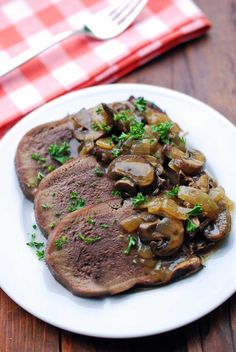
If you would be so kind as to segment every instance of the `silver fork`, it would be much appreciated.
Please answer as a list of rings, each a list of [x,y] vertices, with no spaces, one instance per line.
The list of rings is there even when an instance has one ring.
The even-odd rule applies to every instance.
[[[75,30],[70,30],[60,33],[47,42],[41,43],[36,47],[31,48],[12,59],[5,64],[1,63],[0,72],[0,77],[2,77],[16,68],[58,43],[74,35],[83,34],[100,40],[104,40],[112,38],[123,32],[134,20],[142,10],[148,1],[149,0],[124,0],[115,5],[111,6],[95,14],[88,16],[83,25]]]

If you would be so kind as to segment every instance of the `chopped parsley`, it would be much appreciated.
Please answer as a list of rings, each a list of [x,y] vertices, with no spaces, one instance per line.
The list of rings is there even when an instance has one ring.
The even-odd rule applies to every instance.
[[[63,245],[67,244],[68,242],[68,238],[65,236],[61,236],[56,240],[54,241],[55,245],[56,245],[57,249],[61,249]]]
[[[168,134],[169,134],[172,123],[170,122],[161,122],[163,123],[159,123],[158,126],[152,125],[151,124],[151,128],[152,132],[157,133],[158,133],[159,136],[161,141],[165,144],[169,144],[170,142],[168,138]]]
[[[145,131],[145,130],[144,126],[145,127],[144,123],[135,121],[130,127],[130,137],[133,139],[140,139],[142,138]]]
[[[91,225],[94,225],[95,224],[95,220],[90,217],[87,217],[86,220],[87,223]]]
[[[27,243],[26,244],[32,248],[40,249],[41,248],[45,245],[44,244],[43,242],[37,242],[35,241],[36,237],[37,236],[33,233],[31,236],[31,241]]]
[[[49,226],[51,229],[54,229],[56,225],[55,223],[50,223]]]
[[[88,245],[93,243],[102,239],[100,236],[88,237],[87,237],[84,235],[80,233],[76,235],[78,236],[76,237],[79,237],[84,243]]]
[[[54,171],[56,169],[55,166],[51,165],[49,165],[48,167],[47,165],[47,170],[50,172]]]
[[[115,196],[117,196],[121,197],[122,196],[122,192],[117,190],[113,190],[111,194]]]
[[[46,158],[45,157],[41,157],[39,154],[35,153],[34,152],[31,156],[32,159],[40,162],[41,163],[45,163],[46,162]]]
[[[186,214],[189,216],[197,216],[202,214],[203,212],[202,208],[199,204],[195,204],[194,208]]]
[[[103,228],[108,228],[112,226],[108,224],[103,223],[105,224],[100,224],[100,227]]]
[[[135,107],[141,112],[144,112],[145,111],[147,106],[147,101],[143,98],[145,97],[141,97],[136,100],[134,102]]]
[[[35,224],[33,224],[32,227],[33,229],[37,229],[37,225]]]
[[[51,207],[46,203],[42,204],[41,205],[42,209],[48,209]]]
[[[106,125],[106,123],[104,122],[95,122],[92,124],[92,128],[97,131],[104,131],[105,133],[109,133],[111,131],[111,127]]]
[[[70,151],[70,146],[68,142],[64,142],[60,145],[54,144],[49,145],[48,151],[53,160],[54,160],[60,163],[61,164],[63,164],[70,159],[70,155],[69,157]]]
[[[112,154],[115,158],[120,156],[121,153],[119,148],[114,148],[113,147]]]
[[[195,231],[198,227],[195,223],[194,225],[194,222],[189,219],[187,220],[186,231],[190,233]]]
[[[130,119],[130,115],[131,111],[127,109],[127,110],[120,111],[119,113],[114,114],[113,118],[115,122],[116,121],[121,121],[125,122],[129,120]]]
[[[177,196],[179,190],[179,186],[177,186],[173,187],[169,192],[168,190],[166,193],[168,197],[172,197]]]
[[[99,115],[101,115],[103,110],[102,109],[101,107],[100,107],[96,109],[96,113]]]
[[[132,199],[132,203],[134,208],[137,208],[142,204],[146,202],[146,197],[140,192],[134,197],[130,199]]]
[[[182,137],[178,136],[180,137],[178,137],[180,142],[184,145],[186,145],[186,138]]]
[[[94,174],[99,177],[105,176],[104,175],[104,171],[102,169],[101,170],[99,166],[96,166],[94,170]]]
[[[38,172],[36,178],[39,183],[45,176],[42,172]]]
[[[137,241],[136,237],[129,235],[128,238],[128,242],[129,240],[127,248],[124,250],[124,254],[129,255],[131,251],[131,249],[135,246]]]
[[[85,205],[85,201],[82,197],[78,197],[77,193],[72,191],[71,193],[70,191],[70,204],[67,209],[70,213],[71,212],[75,211],[81,208]]]
[[[43,250],[38,250],[37,249],[36,254],[39,260],[43,260],[44,259],[45,251]]]
[[[51,193],[52,197],[55,197],[56,194],[57,193],[53,192]]]

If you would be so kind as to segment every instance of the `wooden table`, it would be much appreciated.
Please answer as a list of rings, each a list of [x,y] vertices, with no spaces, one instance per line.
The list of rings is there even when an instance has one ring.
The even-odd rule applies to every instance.
[[[0,352],[32,352],[36,351],[43,352],[70,352],[74,351],[83,352],[108,351],[147,351],[152,350],[162,352],[232,352],[236,350],[236,295],[210,314],[187,326],[171,332],[151,337],[126,340],[110,340],[87,337],[70,333],[51,326],[41,321],[27,313],[1,292],[0,297]],[[236,124],[236,5],[236,0],[197,0],[197,2],[213,22],[213,27],[209,35],[179,47],[156,59],[120,80],[120,82],[134,82],[158,85],[175,89],[193,96],[212,106]]]

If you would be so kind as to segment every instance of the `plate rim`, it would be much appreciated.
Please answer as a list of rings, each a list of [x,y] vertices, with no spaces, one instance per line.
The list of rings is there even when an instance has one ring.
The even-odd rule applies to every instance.
[[[180,92],[168,88],[147,84],[125,83],[119,83],[110,85],[109,84],[86,88],[65,94],[47,103],[31,112],[21,120],[7,132],[0,142],[0,153],[5,144],[7,144],[11,137],[13,135],[31,119],[32,115],[46,111],[49,109],[59,105],[66,101],[78,96],[85,94],[89,94],[98,91],[99,94],[108,89],[114,91],[118,90],[118,91],[130,89],[131,93],[133,88],[143,89],[145,94],[145,90],[149,90],[158,95],[158,92],[166,94],[169,96],[186,100],[195,105],[200,106],[205,110],[211,111],[215,116],[218,119],[228,127],[226,128],[234,128],[234,132],[236,132],[236,128],[233,123],[216,110],[195,98]],[[190,319],[181,319],[181,323],[170,324],[168,329],[164,328],[164,329],[153,329],[153,331],[135,334],[130,333],[126,335],[125,334],[99,333],[98,334],[90,333],[86,330],[81,329],[72,329],[67,327],[60,324],[57,325],[54,320],[51,320],[49,316],[45,318],[44,314],[36,313],[27,307],[27,304],[22,303],[13,293],[9,293],[6,287],[1,283],[1,288],[14,302],[34,316],[52,325],[72,332],[91,336],[107,338],[134,338],[154,335],[166,332],[186,325],[198,319],[207,314],[219,306],[234,294],[236,290],[236,285],[224,295],[224,297],[215,304],[204,310],[204,313],[197,314]]]

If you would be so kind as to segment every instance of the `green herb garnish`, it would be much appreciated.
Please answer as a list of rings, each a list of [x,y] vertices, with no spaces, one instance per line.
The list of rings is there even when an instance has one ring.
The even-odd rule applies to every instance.
[[[94,174],[99,177],[105,176],[104,175],[104,171],[102,169],[101,170],[99,166],[96,166],[94,170]]]
[[[140,206],[142,204],[146,202],[146,198],[140,191],[135,197],[131,198],[132,200],[133,207],[136,208]]]
[[[130,115],[131,111],[129,110],[122,110],[124,111],[120,111],[119,113],[114,114],[113,118],[114,120],[115,121],[122,121],[124,122],[129,120],[130,119]]]
[[[45,251],[43,250],[38,250],[37,249],[36,254],[39,260],[43,260],[44,259]]]
[[[115,158],[120,156],[121,152],[120,149],[116,148],[113,148],[112,153],[112,154]]]
[[[167,196],[169,197],[173,197],[178,195],[179,187],[180,186],[176,186],[174,187],[169,191],[166,192]]]
[[[129,255],[131,251],[131,249],[135,246],[137,241],[136,237],[129,235],[128,238],[128,242],[129,240],[127,248],[124,250],[124,254]]]
[[[45,176],[42,172],[38,172],[36,178],[39,183]]]
[[[165,144],[169,144],[170,142],[168,138],[168,134],[169,134],[172,123],[170,122],[161,122],[163,123],[159,123],[158,126],[152,125],[151,124],[151,128],[152,132],[157,133],[158,133],[159,136],[161,141]]]
[[[106,123],[102,122],[95,122],[92,124],[92,128],[97,131],[104,131],[105,133],[109,133],[111,131],[111,127],[106,125]]]
[[[37,225],[35,224],[33,224],[32,227],[33,229],[37,229]]]
[[[64,142],[60,145],[54,144],[49,145],[48,151],[53,160],[55,160],[61,164],[63,164],[70,159],[70,155],[69,157],[70,151],[70,146],[68,142]]]
[[[55,170],[56,169],[55,166],[51,165],[47,166],[48,171],[51,172]]]
[[[102,109],[101,107],[100,107],[96,109],[96,113],[99,115],[101,115],[103,110]]]
[[[122,192],[117,190],[115,190],[111,192],[112,195],[121,197],[122,196]]]
[[[35,241],[36,237],[37,236],[33,233],[31,236],[31,241],[27,243],[26,244],[32,248],[40,249],[41,248],[45,245],[44,244],[43,242],[37,242]]]
[[[184,145],[186,145],[186,138],[182,137],[178,136],[180,137],[178,137],[180,142]]]
[[[190,233],[195,231],[198,227],[196,224],[189,219],[187,221],[186,231]]]
[[[41,205],[42,209],[48,209],[51,207],[46,203],[42,204]]]
[[[95,223],[95,219],[94,221],[91,217],[87,217],[86,220],[87,223],[91,225],[94,225]]]
[[[81,234],[77,234],[77,238],[78,236],[84,243],[88,245],[93,243],[102,239],[100,236],[90,237],[86,237],[85,235]]]
[[[72,191],[71,193],[70,191],[70,204],[67,209],[70,212],[72,212],[81,208],[85,205],[85,201],[82,197],[78,197],[77,193]]]
[[[49,226],[51,229],[54,229],[56,225],[55,223],[50,223]]]
[[[61,236],[56,240],[54,241],[55,245],[56,245],[57,249],[61,249],[63,245],[67,244],[68,242],[68,238],[65,236]]]
[[[199,204],[195,204],[194,208],[186,214],[189,216],[197,216],[202,214],[203,213],[203,209],[202,208]]]
[[[108,228],[112,226],[108,224],[103,223],[105,224],[100,224],[100,227],[103,228]]]
[[[147,101],[143,98],[145,97],[141,97],[136,100],[134,102],[135,107],[141,112],[144,112],[145,111],[147,106]]]
[[[134,121],[130,127],[130,137],[133,139],[140,139],[142,138],[145,131],[145,130],[144,126],[145,127],[144,123],[135,121],[135,123]]]
[[[41,157],[39,154],[35,153],[34,152],[31,156],[32,159],[40,162],[41,163],[45,163],[46,162],[46,158],[45,157]]]

